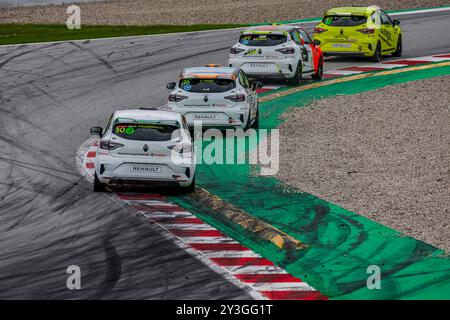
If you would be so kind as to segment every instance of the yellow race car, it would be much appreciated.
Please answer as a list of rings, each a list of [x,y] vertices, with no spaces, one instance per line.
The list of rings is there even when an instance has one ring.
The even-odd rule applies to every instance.
[[[375,61],[379,62],[384,55],[391,54],[398,57],[402,55],[402,34],[399,25],[401,21],[391,19],[387,13],[376,6],[370,6],[368,7],[343,7],[331,9],[326,12],[321,22],[314,30],[314,41],[319,45],[326,56],[361,56],[370,57]]]

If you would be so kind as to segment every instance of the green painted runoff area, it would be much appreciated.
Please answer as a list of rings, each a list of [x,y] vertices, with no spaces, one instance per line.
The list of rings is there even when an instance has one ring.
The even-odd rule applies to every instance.
[[[281,250],[271,243],[258,238],[250,232],[226,220],[220,213],[201,206],[187,196],[170,198],[175,202],[189,209],[200,218],[287,270],[291,274],[302,279],[332,299],[450,299],[450,257],[443,251],[425,243],[404,235],[394,230],[307,193],[287,187],[274,177],[266,177],[257,175],[258,168],[248,164],[238,165],[200,164],[197,168],[197,184],[227,202],[291,235],[309,247],[301,250]],[[375,76],[358,80],[328,85],[296,93],[260,104],[260,127],[267,129],[276,128],[283,120],[279,117],[291,107],[304,107],[314,100],[344,94],[353,94],[377,89],[385,86],[450,74],[450,66],[394,74]],[[381,290],[369,290],[366,285],[368,276],[367,268],[374,264],[381,268]]]

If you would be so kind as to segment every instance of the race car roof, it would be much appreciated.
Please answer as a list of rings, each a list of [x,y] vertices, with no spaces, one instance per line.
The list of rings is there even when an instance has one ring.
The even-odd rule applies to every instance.
[[[339,7],[330,9],[326,11],[324,15],[354,15],[368,15],[373,14],[371,13],[380,7],[375,6],[370,6],[366,7],[360,6],[353,6],[355,7],[349,6],[351,7]]]
[[[125,121],[129,120],[142,121],[180,121],[180,114],[176,112],[169,111],[149,110],[131,109],[133,110],[119,110],[115,112],[115,121],[119,119],[123,119]]]
[[[250,27],[242,31],[243,34],[260,33],[281,33],[288,32],[288,33],[294,30],[295,28],[294,26],[284,25],[274,24],[276,25],[256,26]]]
[[[220,79],[228,79],[235,80],[237,77],[239,69],[231,67],[192,67],[183,69],[180,75],[180,79],[191,78],[199,78]]]

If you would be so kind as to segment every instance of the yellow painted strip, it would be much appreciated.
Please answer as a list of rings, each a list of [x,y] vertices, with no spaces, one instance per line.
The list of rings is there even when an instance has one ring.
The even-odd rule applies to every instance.
[[[202,206],[220,214],[220,215],[237,224],[243,228],[253,233],[258,237],[271,242],[279,248],[282,249],[295,249],[293,250],[305,249],[307,246],[300,241],[296,239],[275,227],[261,220],[254,217],[240,209],[226,202],[217,196],[212,194],[203,188],[197,187],[196,192],[189,195],[195,201]]]
[[[292,94],[310,89],[346,82],[367,78],[372,77],[382,76],[414,71],[427,69],[439,67],[450,66],[450,61],[446,61],[448,62],[443,62],[410,67],[390,70],[372,73],[364,73],[352,76],[338,78],[322,82],[318,82],[310,84],[292,88],[281,92],[271,94],[266,96],[259,99],[260,102],[264,102],[269,101]]]

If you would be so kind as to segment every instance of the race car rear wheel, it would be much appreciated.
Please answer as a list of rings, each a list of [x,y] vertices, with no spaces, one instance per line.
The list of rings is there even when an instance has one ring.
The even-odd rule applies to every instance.
[[[196,191],[195,190],[196,183],[195,180],[195,174],[194,177],[190,185],[185,187],[181,187],[180,185],[180,189],[179,187],[181,193],[184,194],[192,192]]]
[[[382,59],[382,57],[381,44],[382,43],[378,42],[373,57],[372,55],[372,60],[375,62],[380,62]]]
[[[288,79],[288,83],[291,85],[300,85],[302,82],[302,63],[303,62],[299,61],[294,77],[290,79]]]
[[[395,57],[401,57],[402,55],[402,37],[400,34],[397,42],[397,45],[396,50],[392,55]]]
[[[99,180],[96,173],[95,172],[94,179],[94,184],[93,188],[94,192],[105,192],[106,190],[106,184],[103,183],[99,181]]]
[[[321,57],[318,64],[318,69],[317,69],[315,74],[312,75],[312,79],[315,80],[322,80],[323,76],[323,61]]]

